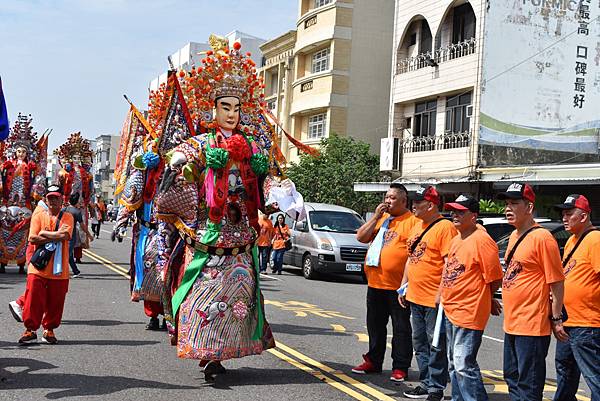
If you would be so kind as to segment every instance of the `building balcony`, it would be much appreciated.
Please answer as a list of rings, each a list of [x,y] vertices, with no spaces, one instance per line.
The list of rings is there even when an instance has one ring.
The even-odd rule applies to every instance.
[[[351,39],[352,13],[352,9],[341,3],[335,1],[324,6],[309,10],[298,19],[297,23],[296,44],[295,42],[294,54],[300,54],[309,52],[325,44],[335,38],[344,39]]]
[[[407,138],[401,141],[400,142],[402,153],[411,153],[427,151],[462,148],[469,147],[472,139],[472,131],[457,133],[446,133],[440,136],[415,137]]]
[[[309,75],[301,78],[292,83],[292,100],[290,115],[299,114],[306,114],[313,110],[327,108],[332,106],[343,107],[347,107],[347,95],[343,94],[348,84],[348,80],[347,73],[329,70],[324,72]]]
[[[473,54],[476,52],[477,45],[475,37],[469,40],[437,49],[432,53],[428,52],[398,61],[396,67],[396,74],[403,74],[408,72],[417,70],[422,68],[435,66],[453,60]]]

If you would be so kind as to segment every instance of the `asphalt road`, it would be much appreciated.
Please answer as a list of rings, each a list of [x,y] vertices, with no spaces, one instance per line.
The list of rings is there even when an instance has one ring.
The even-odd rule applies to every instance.
[[[151,332],[143,329],[147,321],[141,304],[129,302],[129,284],[125,276],[129,259],[129,242],[113,243],[108,239],[110,226],[104,225],[100,239],[93,242],[80,267],[83,278],[71,279],[62,325],[56,332],[60,344],[54,346],[43,344],[24,347],[16,345],[24,327],[13,319],[6,306],[9,301],[15,299],[24,289],[25,277],[16,273],[16,267],[7,268],[8,273],[0,276],[0,350],[0,400],[95,399],[124,401],[146,399],[209,400],[386,400],[401,399],[404,390],[417,384],[416,362],[414,358],[408,382],[397,385],[389,381],[391,362],[387,356],[383,374],[363,376],[351,374],[351,368],[362,361],[361,354],[367,351],[367,338],[365,324],[365,301],[366,287],[358,277],[327,277],[321,281],[308,281],[303,278],[299,269],[288,268],[281,276],[265,276],[262,281],[268,320],[272,327],[278,346],[262,355],[227,361],[228,374],[218,377],[215,384],[206,384],[195,361],[178,359],[164,332]],[[508,400],[507,388],[502,379],[502,319],[491,317],[478,358],[491,401]],[[554,341],[547,359],[548,373],[546,397],[551,400],[555,389]],[[590,393],[582,379],[579,400],[590,400]]]

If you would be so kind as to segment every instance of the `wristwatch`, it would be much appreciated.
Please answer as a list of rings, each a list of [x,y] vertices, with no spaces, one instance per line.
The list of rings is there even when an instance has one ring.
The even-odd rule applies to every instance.
[[[550,318],[551,322],[562,322],[562,313],[561,316],[555,317],[556,316],[551,316]]]

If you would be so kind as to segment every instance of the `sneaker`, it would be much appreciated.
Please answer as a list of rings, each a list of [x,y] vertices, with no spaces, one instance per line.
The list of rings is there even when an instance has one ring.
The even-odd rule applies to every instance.
[[[76,274],[72,274],[71,277],[72,278],[76,278],[81,277],[81,273],[74,273]]]
[[[404,382],[407,376],[407,374],[406,370],[398,369],[393,369],[390,378],[391,381],[398,382]]]
[[[426,399],[426,401],[441,401],[443,398],[443,393],[430,393]]]
[[[15,301],[11,301],[10,303],[9,301],[9,309],[11,313],[17,322],[23,322],[22,316],[23,314],[23,310],[21,306]]]
[[[30,330],[26,330],[22,336],[18,341],[19,344],[23,344],[36,343],[37,341],[37,335],[35,331]]]
[[[58,343],[58,341],[52,330],[44,330],[42,338],[42,342],[53,345]]]
[[[159,319],[155,317],[151,318],[148,324],[146,325],[145,329],[147,330],[156,331],[160,330],[159,321]]]
[[[360,374],[379,373],[382,371],[381,368],[377,368],[371,361],[367,355],[368,354],[364,354],[363,356],[364,362],[361,364],[353,368],[352,371],[353,373]]]
[[[427,391],[420,386],[415,387],[415,388],[404,391],[403,395],[407,398],[416,399],[429,399],[429,395]]]

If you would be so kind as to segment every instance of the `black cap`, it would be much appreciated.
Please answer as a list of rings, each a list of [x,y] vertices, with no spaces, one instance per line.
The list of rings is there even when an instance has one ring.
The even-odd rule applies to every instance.
[[[479,213],[480,208],[478,200],[473,197],[469,195],[461,195],[453,202],[447,203],[444,205],[445,209],[452,210],[459,210],[463,211],[468,210],[474,213]]]
[[[47,189],[46,196],[62,196],[62,188],[60,185],[56,184],[50,184]]]
[[[513,182],[508,188],[506,192],[498,193],[497,198],[501,200],[512,199],[523,199],[533,203],[535,202],[535,194],[532,187],[528,184]]]
[[[555,209],[560,210],[569,210],[574,208],[578,208],[588,213],[591,213],[591,208],[589,202],[585,196],[578,194],[571,194],[565,199],[564,203],[555,205]]]

